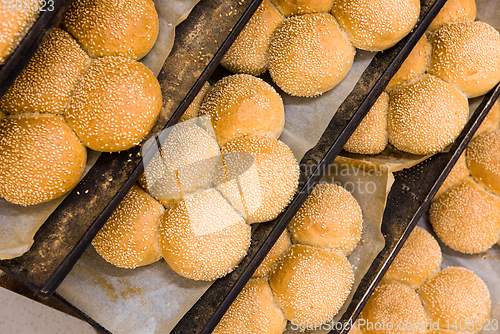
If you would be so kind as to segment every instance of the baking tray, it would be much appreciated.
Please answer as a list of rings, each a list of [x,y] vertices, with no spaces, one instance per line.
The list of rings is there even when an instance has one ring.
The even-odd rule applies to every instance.
[[[4,95],[24,68],[48,35],[57,24],[65,12],[72,2],[72,0],[53,0],[54,6],[54,10],[50,11],[49,10],[41,12],[38,18],[19,45],[11,55],[4,65],[0,66],[0,98]]]

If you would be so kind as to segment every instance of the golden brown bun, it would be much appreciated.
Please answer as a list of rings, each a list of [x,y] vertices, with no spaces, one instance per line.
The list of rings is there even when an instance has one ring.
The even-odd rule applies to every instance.
[[[124,56],[134,59],[141,59],[152,49],[158,35],[159,27],[158,15],[152,0],[75,0],[66,13],[62,22],[63,28],[73,35],[93,59],[104,56]]]
[[[428,29],[430,31],[436,30],[443,25],[447,23],[459,21],[466,20],[474,21],[476,14],[476,4],[475,0],[447,0],[442,8],[438,14],[435,18],[431,23]]]
[[[133,268],[150,264],[158,261],[161,257],[158,241],[158,230],[159,220],[165,211],[164,207],[146,192],[136,185],[134,185],[93,240],[92,244],[98,253],[108,262],[118,267],[127,268]]]
[[[474,139],[469,145],[467,149],[467,162],[471,175],[474,176],[475,180],[490,190],[500,195],[500,130],[496,130],[489,133],[484,134]]]
[[[299,15],[304,14],[329,12],[332,8],[335,0],[271,0],[278,10],[285,16]]]
[[[430,316],[430,321],[435,323],[439,321],[442,327],[446,327],[446,324],[452,324],[456,321],[459,325],[465,326],[464,321],[478,321],[483,327],[490,315],[491,305],[490,296],[488,288],[481,278],[471,271],[465,268],[459,267],[448,267],[440,272],[437,276],[427,281],[418,291],[422,301]],[[480,331],[468,331],[468,329],[461,327],[470,333],[476,333]]]
[[[36,114],[25,113],[18,115],[6,116],[0,123],[0,196],[13,203],[23,205],[33,205],[49,201],[65,194],[75,187],[83,173],[87,157],[85,148],[74,133],[64,121],[63,117],[50,114]]]
[[[382,282],[377,287],[365,306],[359,318],[371,323],[372,327],[366,326],[360,326],[360,329],[366,334],[423,334],[427,332],[427,326],[428,322],[424,308],[416,292],[407,285],[397,282]],[[385,323],[384,329],[375,330]],[[404,326],[409,323],[409,327]],[[375,327],[374,324],[380,324]]]
[[[248,135],[265,135],[277,139],[282,133],[285,121],[284,106],[280,96],[273,87],[261,79],[245,74],[227,76],[217,82],[204,99],[199,110],[199,115],[210,115],[218,143],[221,146],[238,137]]]
[[[299,168],[297,161],[288,147],[280,141],[266,136],[247,136],[235,139],[227,144],[222,148],[227,180],[237,180],[239,190],[246,215],[247,223],[253,223],[269,221],[277,217],[284,209],[292,199],[298,186]],[[248,154],[251,163],[249,168],[242,173],[242,162],[238,159],[232,159],[236,155],[232,152]]]
[[[221,65],[233,73],[243,73],[257,76],[263,73],[268,69],[269,63],[269,48],[272,35],[276,29],[283,21],[283,17],[268,0],[264,0],[250,19],[222,59]]]
[[[438,76],[444,80],[455,85],[460,89],[470,98],[479,96],[484,94],[494,87],[500,80],[500,33],[492,27],[485,23],[477,21],[464,21],[446,24],[430,36],[430,40],[433,45],[433,52],[428,72]]]
[[[312,97],[321,94],[331,89],[344,79],[352,65],[355,53],[355,49],[345,35],[340,29],[335,19],[327,13],[309,14],[287,18],[276,31],[271,41],[269,72],[274,82],[285,92],[293,96]]]
[[[154,197],[159,202],[165,207],[167,208],[174,204],[179,202],[180,201],[180,197],[179,200],[167,199],[163,199]],[[148,189],[146,177],[144,172],[139,178],[138,181],[139,185],[145,190],[149,193],[149,189]]]
[[[17,6],[16,2],[3,1],[0,13],[0,65],[3,65],[12,53],[17,47],[28,31],[34,23],[39,14],[39,10],[32,10],[35,8],[30,8],[30,10],[18,10],[15,8],[7,8],[10,6]],[[33,7],[34,3],[28,3]]]
[[[349,330],[348,334],[362,334],[362,332],[357,328],[359,327],[354,327],[354,326]]]
[[[211,86],[208,81],[206,82],[205,82],[201,89],[186,110],[182,116],[180,120],[180,122],[188,120],[199,116],[199,109],[203,100],[211,88]]]
[[[285,230],[268,253],[263,261],[254,273],[252,277],[264,277],[269,275],[273,266],[281,255],[290,247],[291,243],[289,235],[287,230]]]
[[[387,280],[395,280],[408,285],[413,288],[417,288],[427,279],[437,274],[440,270],[442,259],[442,255],[440,247],[436,239],[428,232],[422,228],[417,226],[412,232],[394,260],[384,277]]]
[[[113,152],[125,150],[138,144],[154,125],[162,107],[162,97],[159,83],[150,70],[137,61],[122,57],[103,57],[93,61],[80,80],[74,93],[69,107],[65,112],[66,120],[86,146],[96,151]]]
[[[469,171],[467,167],[465,156],[465,152],[461,154],[461,155],[436,194],[436,198],[443,193],[452,186],[469,175]]]
[[[448,246],[455,250],[465,253],[471,254],[483,252],[490,248],[499,240],[500,234],[500,198],[487,192],[469,177],[468,177],[449,190],[432,203],[430,211],[430,221],[438,237]]]
[[[280,334],[284,332],[286,325],[286,319],[276,300],[266,279],[250,279],[223,317],[213,332],[215,334],[254,334],[259,333],[276,334]]]
[[[417,43],[409,55],[403,63],[400,68],[393,77],[387,86],[385,91],[390,91],[403,82],[408,81],[421,75],[424,74],[428,67],[431,54],[432,50],[432,46],[424,34]]]
[[[294,320],[298,323],[307,322],[313,322],[320,323],[331,320],[340,309],[349,295],[354,280],[354,276],[351,266],[347,258],[335,252],[304,245],[292,245],[288,251],[278,261],[269,277],[270,285],[284,312],[286,317],[290,321]]]
[[[363,222],[362,211],[359,205],[353,196],[346,190],[342,187],[336,184],[324,183],[316,186],[292,220],[289,226],[292,236],[292,240],[297,243],[335,250],[346,256],[350,254],[356,246],[360,240],[363,227]]]
[[[491,130],[499,128],[498,127],[498,126],[500,118],[500,101],[497,100],[497,101],[492,107],[481,124],[481,125],[474,135],[474,137],[476,137]]]
[[[443,150],[456,139],[466,123],[469,113],[468,99],[458,90],[451,85],[432,75],[425,75],[399,86],[391,92],[388,119],[389,142],[401,151],[422,155],[432,154]]]
[[[211,188],[197,193],[189,197],[167,210],[160,220],[159,239],[162,254],[166,261],[173,270],[184,277],[196,280],[213,280],[226,275],[233,270],[245,255],[250,244],[251,232],[250,226],[237,214],[215,189]]]
[[[387,125],[387,121],[389,101],[389,95],[383,91],[380,96],[350,138],[344,147],[344,150],[352,153],[365,154],[377,154],[383,151],[387,145],[388,141]]]
[[[399,1],[385,0],[337,0],[333,6],[332,13],[336,18],[341,26],[346,32],[354,46],[363,50],[376,51],[381,51],[390,48],[398,42],[412,30],[418,19],[420,12],[420,1],[416,0],[403,0]]]
[[[0,101],[0,108],[8,113],[29,112],[46,112],[62,114],[68,105],[69,99],[82,72],[89,63],[90,59],[73,38],[65,31],[55,28],[50,34],[8,91]]]

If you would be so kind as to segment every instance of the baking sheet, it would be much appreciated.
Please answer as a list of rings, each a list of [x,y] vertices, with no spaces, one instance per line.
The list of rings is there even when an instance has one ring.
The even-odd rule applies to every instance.
[[[25,253],[31,246],[33,242],[33,237],[43,223],[62,201],[65,197],[62,197],[49,202],[29,207],[24,207],[12,204],[0,198],[0,260],[15,258]],[[152,49],[141,61],[157,75],[171,50],[173,45],[175,27],[186,18],[191,10],[200,0],[154,0],[159,17],[159,27],[160,31],[159,36]],[[88,150],[88,159],[85,173],[90,169],[97,159],[100,153]]]

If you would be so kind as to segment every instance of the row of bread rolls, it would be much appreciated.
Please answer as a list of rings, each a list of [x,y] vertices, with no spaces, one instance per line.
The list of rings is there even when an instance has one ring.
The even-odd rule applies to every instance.
[[[40,9],[37,2],[21,4],[20,9],[17,2],[9,2],[3,1],[0,10],[0,66],[4,64],[17,47],[36,20],[40,13]]]
[[[490,316],[491,306],[490,296],[488,288],[481,278],[468,269],[460,267],[449,267],[440,271],[442,256],[440,247],[434,237],[420,227],[416,227],[398,254],[384,277],[365,306],[356,325],[358,333],[368,334],[403,333],[411,334],[438,333],[452,333],[446,330],[451,330],[455,333],[478,333],[485,327]]]
[[[112,152],[125,150],[138,144],[154,125],[162,106],[162,97],[159,84],[153,73],[135,59],[142,58],[152,47],[158,34],[158,17],[152,1],[122,1],[101,0],[97,1],[74,1],[63,19],[63,26],[68,32],[58,28],[54,29],[7,92],[0,100],[1,114],[6,114],[0,122],[0,196],[13,204],[32,205],[52,200],[70,191],[82,176],[86,160],[86,147],[99,151]]]

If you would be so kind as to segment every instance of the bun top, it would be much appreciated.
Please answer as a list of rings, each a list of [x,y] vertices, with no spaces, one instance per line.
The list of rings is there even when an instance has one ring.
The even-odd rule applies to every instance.
[[[30,25],[30,21],[33,22],[37,14],[31,10],[17,10],[17,8],[8,8],[7,3],[16,6],[18,2],[2,2],[2,10],[0,10],[0,65],[3,65],[23,37],[25,32],[24,30]]]
[[[471,174],[477,181],[488,189],[500,195],[500,130],[496,130],[482,135],[481,135],[473,140],[469,145],[467,149],[467,162]]]
[[[316,13],[329,12],[332,8],[334,4],[335,0],[296,0],[292,1],[288,0],[271,0],[278,10],[285,16],[299,15],[303,14]]]
[[[447,0],[442,8],[438,14],[429,26],[428,30],[431,31],[435,30],[439,28],[443,25],[447,23],[459,21],[466,20],[474,21],[476,14],[476,4],[475,0]]]

